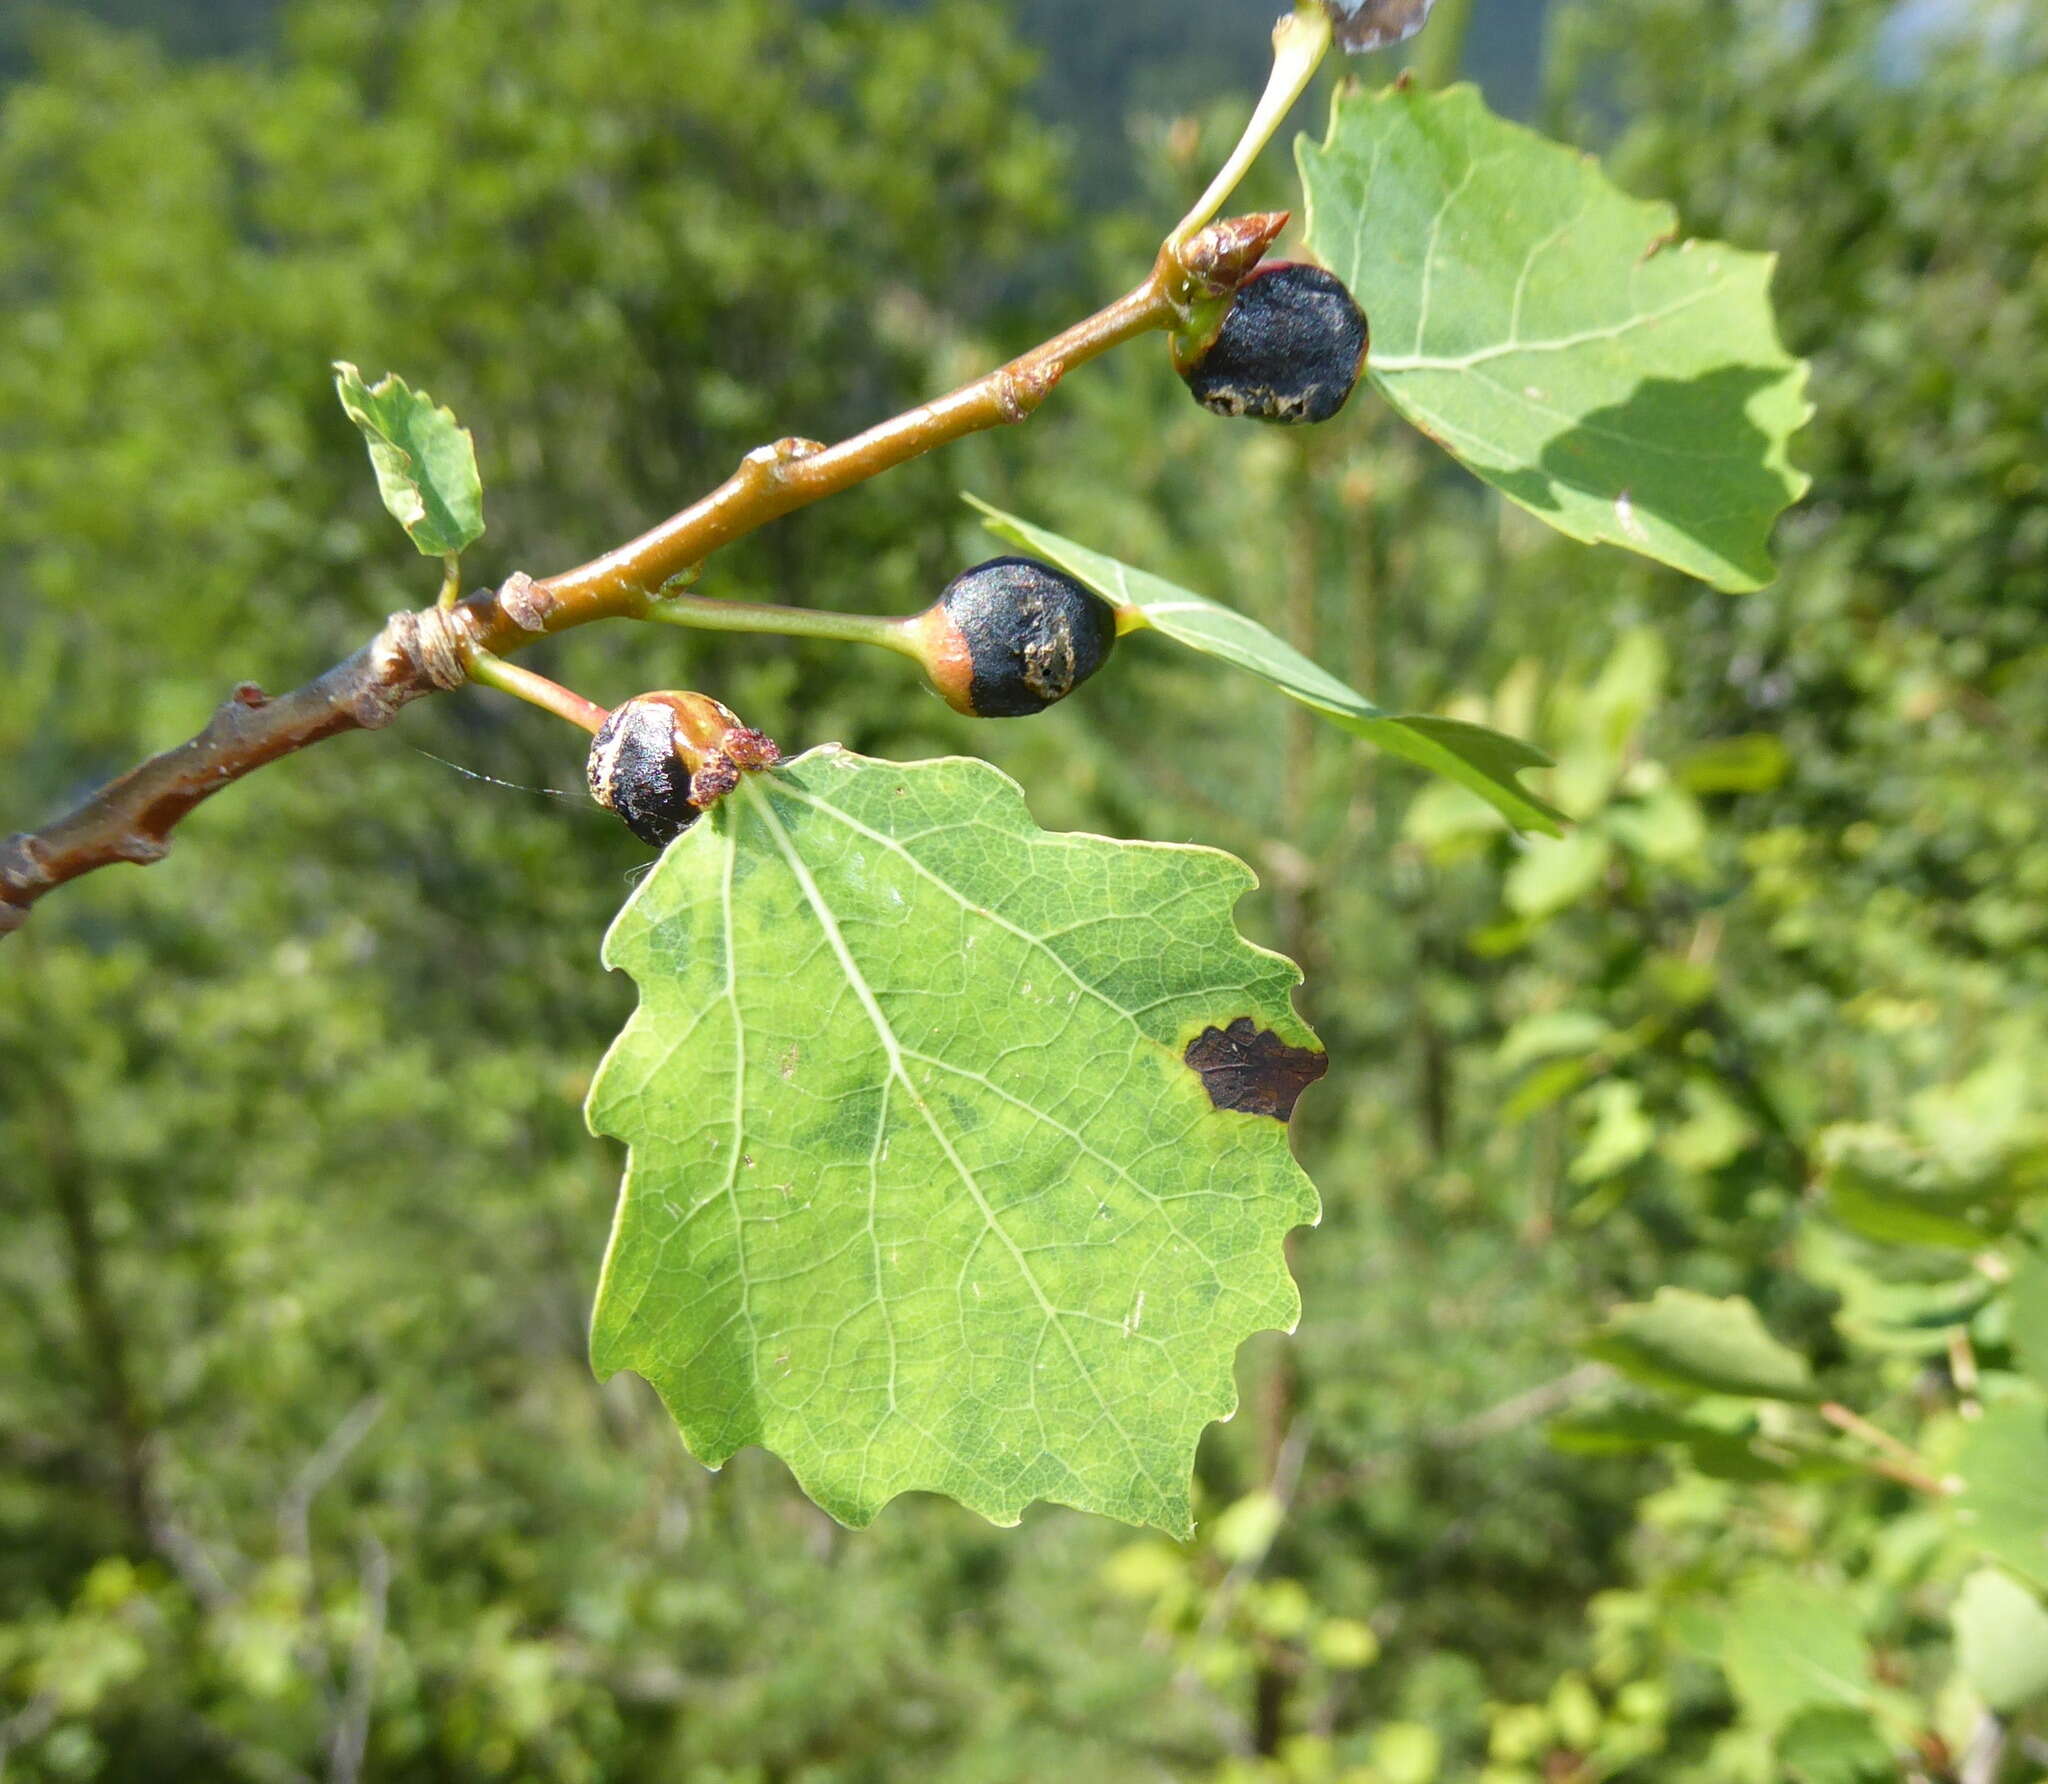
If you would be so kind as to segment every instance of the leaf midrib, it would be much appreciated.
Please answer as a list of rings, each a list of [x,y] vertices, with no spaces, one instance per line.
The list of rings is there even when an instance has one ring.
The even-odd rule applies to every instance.
[[[1125,1447],[1138,1470],[1161,1500],[1170,1503],[1174,1495],[1162,1484],[1108,1402],[1066,1328],[1060,1310],[1046,1294],[1025,1253],[1003,1225],[975,1177],[905,1068],[903,1046],[854,958],[835,915],[778,817],[760,779],[744,778],[741,789],[750,810],[760,818],[799,887],[882,1045],[892,1078],[902,1086],[970,1196],[989,1231],[1000,1240],[1037,1303],[1047,1327],[1057,1332],[1078,1378],[1085,1383],[1103,1417]]]

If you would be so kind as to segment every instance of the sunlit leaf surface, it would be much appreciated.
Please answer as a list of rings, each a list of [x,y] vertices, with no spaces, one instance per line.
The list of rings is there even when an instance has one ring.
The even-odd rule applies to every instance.
[[[1192,1451],[1203,1427],[1234,1409],[1233,1356],[1251,1332],[1293,1325],[1299,1307],[1281,1241],[1318,1211],[1281,1119],[1228,1107],[1321,1072],[1320,1048],[1289,1007],[1293,965],[1242,940],[1231,915],[1252,874],[1217,851],[1040,832],[1014,783],[984,763],[955,759],[894,766],[827,747],[744,786],[671,847],[617,919],[605,957],[636,980],[642,1001],[592,1088],[590,1122],[633,1149],[593,1324],[597,1369],[638,1371],[658,1388],[694,1453],[715,1467],[745,1444],[769,1446],[832,1515],[858,1525],[907,1489],[939,1491],[1004,1524],[1039,1498],[1187,1532]]]
[[[1672,208],[1625,197],[1591,159],[1492,115],[1474,87],[1435,93],[1406,89],[1340,94],[1325,142],[1298,145],[1313,253],[1346,282],[1371,319],[1371,378],[1397,410],[1490,483],[1573,538],[1625,546],[1730,590],[1760,586],[1775,574],[1768,546],[1774,518],[1808,486],[1788,460],[1787,441],[1809,416],[1805,367],[1782,348],[1769,295],[1773,258],[1708,241],[1681,241]]]
[[[366,385],[355,366],[342,362],[336,366],[336,390],[346,413],[364,436],[384,504],[424,555],[442,557],[459,554],[483,534],[482,491],[471,434],[458,424],[452,412],[391,373],[373,386]]]

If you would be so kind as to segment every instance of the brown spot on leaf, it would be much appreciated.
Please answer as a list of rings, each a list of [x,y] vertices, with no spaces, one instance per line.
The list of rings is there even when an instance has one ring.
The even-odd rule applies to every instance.
[[[1272,1032],[1258,1027],[1250,1017],[1239,1017],[1226,1028],[1207,1027],[1186,1049],[1184,1062],[1200,1076],[1214,1108],[1272,1117],[1286,1123],[1302,1091],[1327,1073],[1327,1054],[1289,1045]]]

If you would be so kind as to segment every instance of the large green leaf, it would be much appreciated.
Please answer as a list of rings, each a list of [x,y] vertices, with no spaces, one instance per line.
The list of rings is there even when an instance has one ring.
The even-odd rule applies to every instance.
[[[425,392],[415,392],[394,373],[372,386],[365,385],[355,365],[336,362],[336,391],[347,414],[364,436],[384,504],[424,556],[446,557],[459,554],[483,534],[482,493],[472,437],[446,407],[437,407]]]
[[[2048,1258],[2036,1253],[2020,1266],[2006,1291],[2009,1338],[2019,1368],[2040,1387],[2048,1390]]]
[[[1830,1588],[1783,1573],[1759,1573],[1746,1580],[1732,1599],[1719,1661],[1749,1723],[1774,1731],[1808,1706],[1829,1705],[1855,1709],[1871,1702],[1869,1659],[1858,1628],[1853,1597],[1841,1587]]]
[[[1558,835],[1565,815],[1517,782],[1520,771],[1549,765],[1549,758],[1529,745],[1479,725],[1428,715],[1397,715],[1385,712],[1253,620],[1177,585],[1008,514],[968,494],[994,535],[1065,570],[1139,624],[1200,653],[1249,671],[1342,728],[1398,756],[1450,778],[1479,794],[1516,825]]]
[[[1770,1335],[1753,1304],[1740,1296],[1718,1299],[1677,1287],[1664,1287],[1648,1302],[1619,1307],[1584,1347],[1588,1354],[1644,1384],[1686,1394],[1727,1394],[1790,1400],[1817,1399],[1806,1360]]]
[[[1964,1537],[2041,1587],[2048,1587],[2048,1412],[2033,1395],[2019,1394],[1986,1407],[1981,1418],[1971,1423],[1952,1463],[1963,1484],[1961,1492],[1947,1502]]]
[[[1775,574],[1767,545],[1773,520],[1808,484],[1789,464],[1787,440],[1809,416],[1804,367],[1782,349],[1768,294],[1773,259],[1708,241],[1680,242],[1670,207],[1626,198],[1590,159],[1492,115],[1472,86],[1435,93],[1412,89],[1339,93],[1326,141],[1298,145],[1312,251],[1347,283],[1372,320],[1371,377],[1396,409],[1491,484],[1574,538],[1626,546],[1730,590],[1760,586]]]
[[[1963,1585],[1952,1614],[1959,1670],[1993,1711],[2013,1712],[2048,1694],[2048,1611],[2033,1594],[1994,1567],[1974,1572]]]
[[[1901,1775],[1900,1762],[1867,1713],[1841,1704],[1815,1704],[1799,1712],[1785,1725],[1775,1745],[1776,1756],[1784,1769],[1786,1784],[1895,1784]]]
[[[714,1467],[747,1443],[772,1447],[822,1507],[855,1525],[912,1488],[945,1493],[1000,1523],[1042,1498],[1187,1533],[1192,1452],[1202,1427],[1234,1409],[1233,1356],[1249,1333],[1293,1325],[1299,1308],[1281,1241],[1318,1210],[1277,1113],[1325,1062],[1288,1000],[1296,969],[1238,936],[1231,911],[1254,878],[1235,858],[1205,849],[1041,833],[1014,782],[980,761],[885,764],[827,747],[744,785],[669,849],[616,920],[605,957],[637,980],[642,1001],[592,1087],[590,1123],[633,1148],[594,1319],[593,1360],[602,1374],[632,1368],[655,1384],[695,1454]]]

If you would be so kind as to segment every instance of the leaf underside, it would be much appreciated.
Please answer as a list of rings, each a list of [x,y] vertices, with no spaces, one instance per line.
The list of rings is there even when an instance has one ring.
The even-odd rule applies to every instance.
[[[1429,715],[1387,713],[1250,618],[1177,585],[1005,513],[968,494],[993,534],[1060,567],[1120,609],[1141,615],[1151,629],[1184,646],[1254,674],[1329,721],[1395,755],[1451,779],[1477,793],[1517,826],[1559,835],[1566,819],[1560,811],[1518,783],[1520,771],[1549,765],[1550,758],[1531,746],[1477,724]]]
[[[1775,518],[1809,483],[1789,465],[1787,441],[1809,416],[1805,366],[1783,350],[1768,292],[1774,258],[1709,241],[1680,241],[1671,207],[1625,197],[1589,158],[1494,116],[1469,84],[1437,93],[1401,89],[1339,93],[1326,141],[1298,143],[1312,252],[1350,287],[1372,322],[1371,378],[1398,412],[1512,499],[1572,537],[1636,550],[1725,589],[1758,588],[1775,574],[1767,543]]]
[[[438,407],[424,391],[416,392],[394,373],[367,387],[355,366],[339,361],[335,367],[337,392],[345,411],[365,438],[383,502],[423,555],[443,558],[459,554],[483,534],[482,489],[471,435],[446,407]]]
[[[980,761],[884,764],[828,747],[745,783],[669,849],[617,918],[604,957],[637,981],[641,1002],[592,1086],[589,1122],[632,1148],[592,1327],[597,1371],[635,1370],[655,1385],[696,1456],[715,1467],[749,1443],[772,1448],[828,1513],[859,1526],[905,1490],[942,1492],[1000,1524],[1041,1498],[1186,1534],[1194,1447],[1203,1427],[1233,1411],[1235,1350],[1255,1330],[1292,1327],[1299,1307],[1281,1244],[1318,1209],[1280,1119],[1218,1107],[1189,1049],[1246,1017],[1295,1061],[1320,1049],[1288,1005],[1297,970],[1238,936],[1231,912],[1254,876],[1218,851],[1038,831],[1014,782]]]

